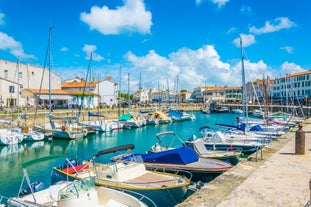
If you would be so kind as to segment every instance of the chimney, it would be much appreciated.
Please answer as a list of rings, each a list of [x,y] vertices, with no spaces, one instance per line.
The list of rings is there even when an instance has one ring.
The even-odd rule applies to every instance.
[[[106,76],[106,80],[111,81],[112,77],[110,76]]]

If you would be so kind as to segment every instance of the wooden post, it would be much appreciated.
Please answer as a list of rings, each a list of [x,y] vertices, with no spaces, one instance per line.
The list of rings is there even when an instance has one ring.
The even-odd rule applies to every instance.
[[[298,128],[297,132],[296,130],[295,141],[295,154],[298,155],[304,155],[305,153],[305,132],[303,130],[301,125],[299,125]]]

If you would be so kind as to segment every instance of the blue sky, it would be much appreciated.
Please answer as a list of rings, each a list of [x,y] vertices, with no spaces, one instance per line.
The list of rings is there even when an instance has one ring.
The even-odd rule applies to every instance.
[[[61,76],[63,80],[75,77],[85,78],[91,53],[93,54],[92,69],[92,75],[102,80],[107,76],[112,76],[114,82],[119,82],[120,78],[119,73],[121,67],[121,91],[127,91],[129,72],[130,91],[138,90],[140,77],[142,88],[168,88],[174,90],[186,89],[190,91],[195,87],[204,85],[237,86],[241,85],[241,70],[239,40],[239,36],[242,37],[246,58],[246,81],[260,79],[267,76],[274,78],[305,70],[310,70],[311,24],[309,12],[311,11],[311,1],[307,0],[191,0],[36,0],[0,0],[0,59],[20,62],[43,67],[45,58],[48,41],[49,27],[53,27],[51,35],[51,53],[52,57],[51,66],[53,72]]]

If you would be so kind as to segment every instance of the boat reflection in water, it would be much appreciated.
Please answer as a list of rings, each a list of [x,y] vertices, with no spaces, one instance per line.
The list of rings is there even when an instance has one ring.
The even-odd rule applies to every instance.
[[[0,157],[7,157],[9,155],[16,154],[24,151],[24,146],[20,144],[15,144],[17,145],[0,146]]]

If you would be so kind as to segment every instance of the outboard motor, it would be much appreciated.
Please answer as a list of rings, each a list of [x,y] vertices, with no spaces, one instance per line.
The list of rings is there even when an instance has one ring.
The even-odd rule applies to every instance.
[[[34,191],[32,192],[36,192],[46,189],[46,187],[44,183],[40,181],[36,181],[32,183],[31,184],[31,188],[29,187],[25,189],[21,189],[21,191],[19,193],[20,196],[24,196],[32,193],[31,189]]]

